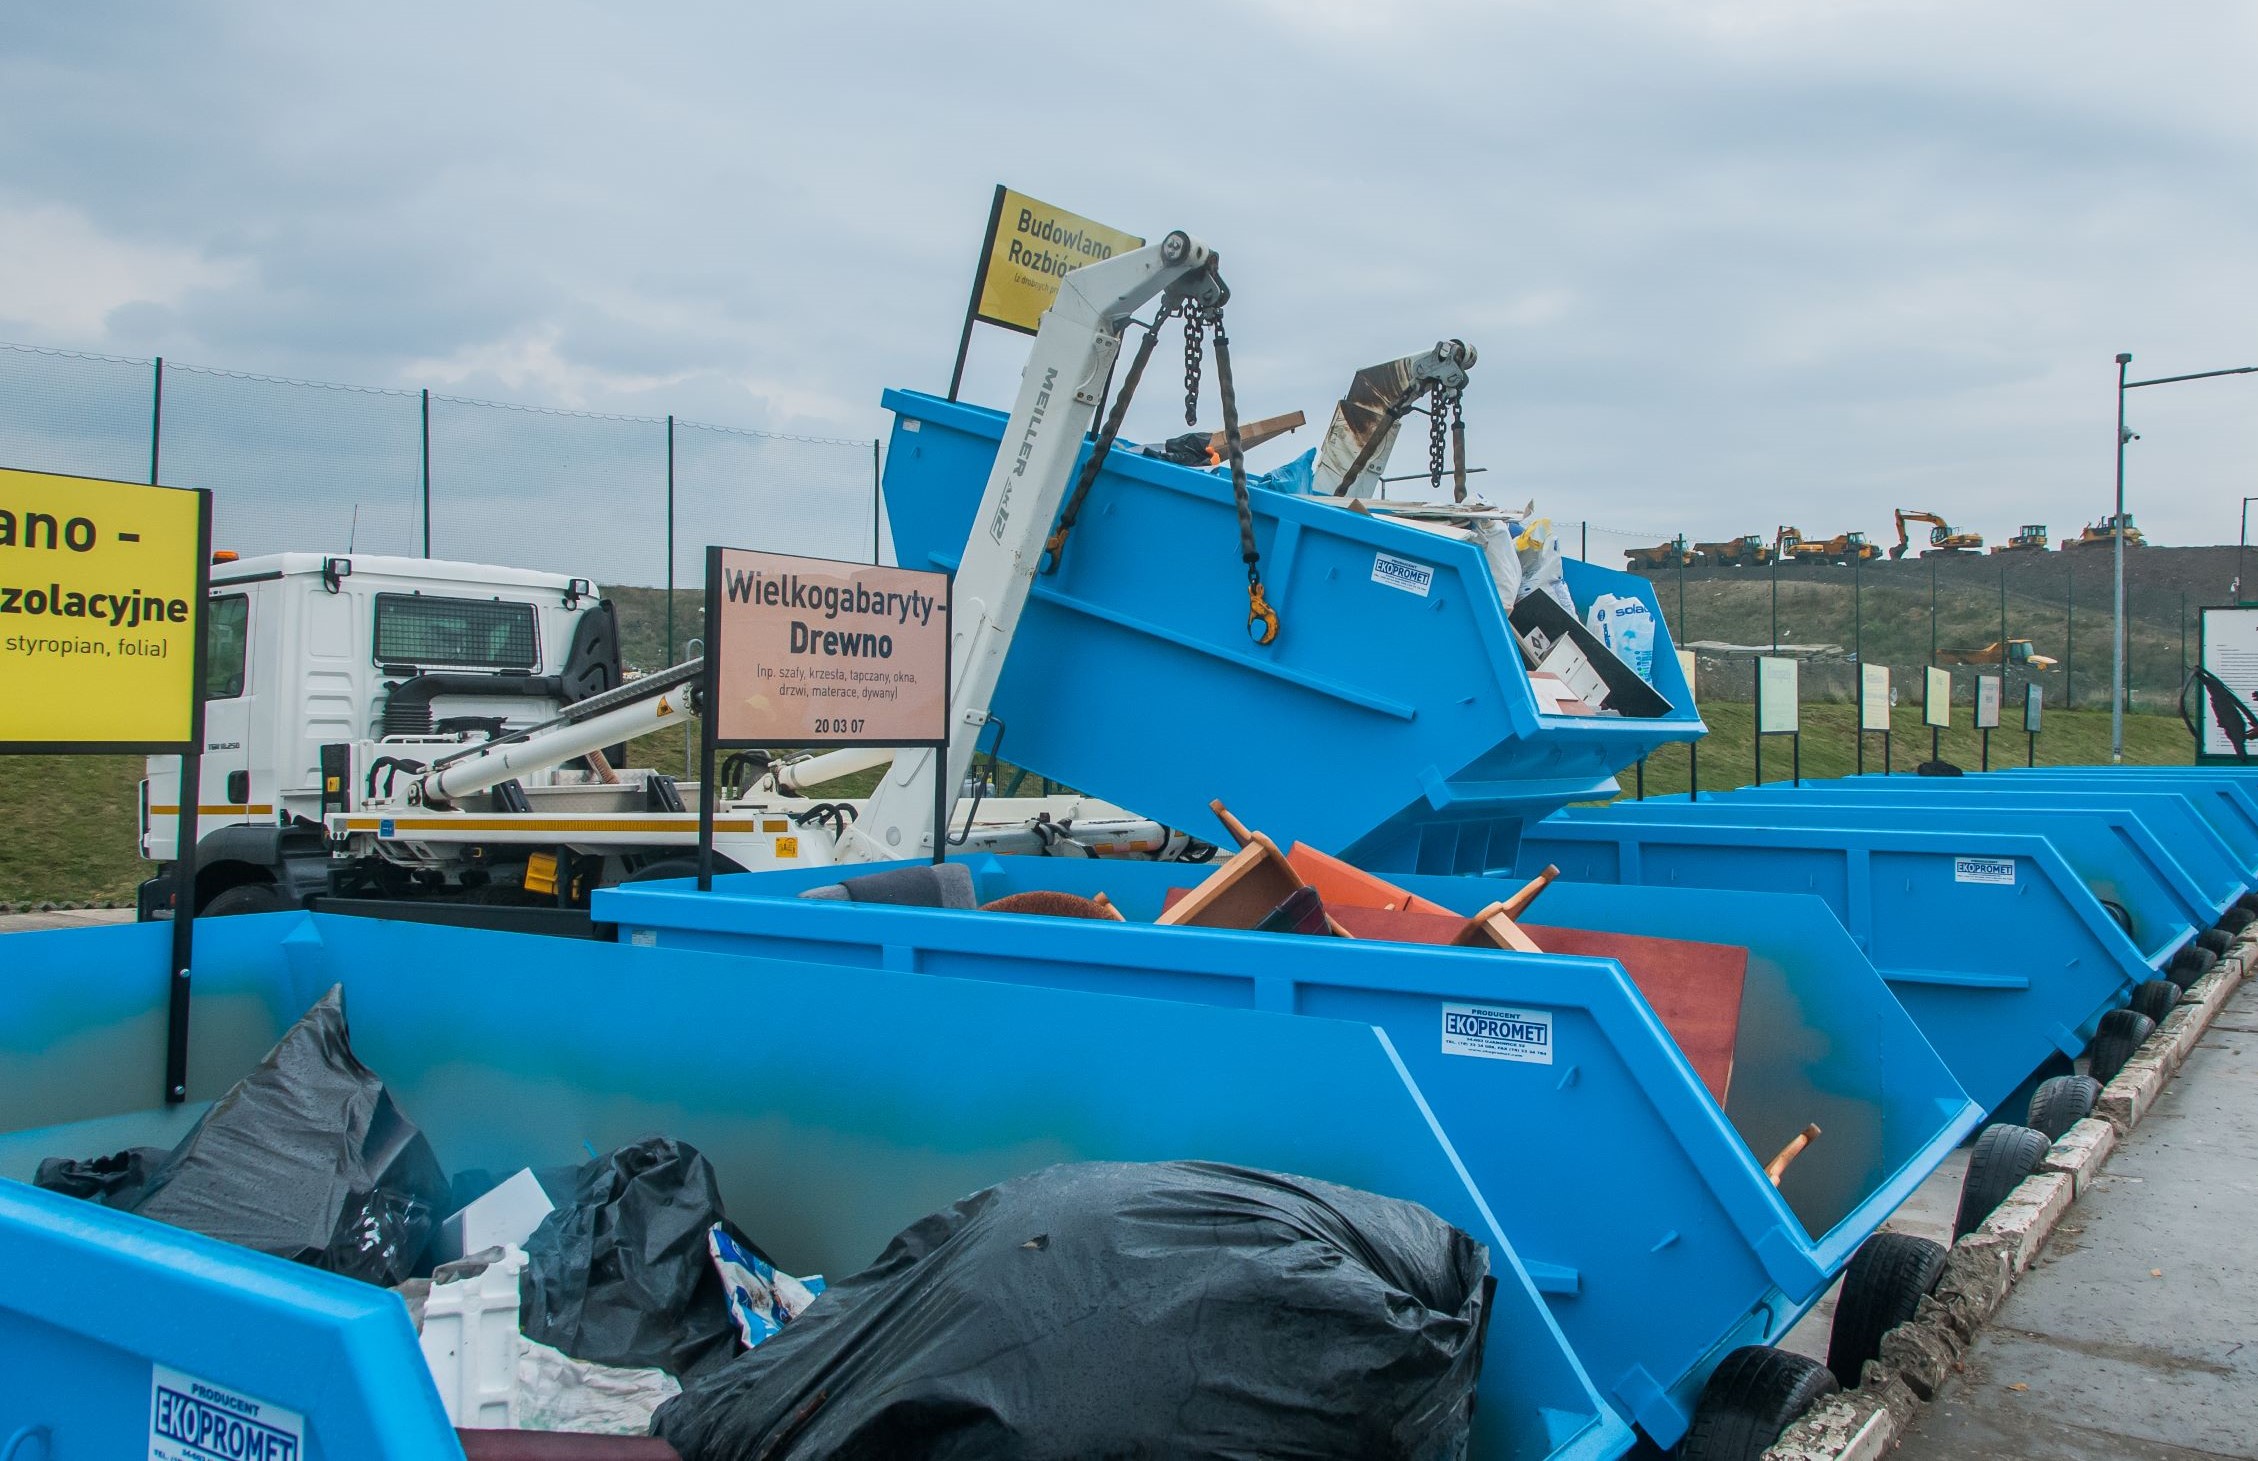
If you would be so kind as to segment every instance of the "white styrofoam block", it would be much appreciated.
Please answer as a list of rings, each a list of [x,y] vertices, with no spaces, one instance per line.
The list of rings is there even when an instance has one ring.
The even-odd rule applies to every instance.
[[[524,1169],[441,1222],[434,1252],[439,1262],[449,1262],[491,1247],[523,1245],[554,1206],[530,1169]]]
[[[433,1285],[425,1304],[420,1345],[451,1423],[461,1428],[513,1428],[517,1425],[518,1395],[520,1276],[528,1260],[521,1249],[509,1245],[498,1260],[476,1275]]]

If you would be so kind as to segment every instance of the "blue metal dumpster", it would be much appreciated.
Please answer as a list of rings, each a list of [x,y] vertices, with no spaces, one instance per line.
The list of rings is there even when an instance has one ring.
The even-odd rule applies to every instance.
[[[732,1218],[798,1272],[860,1269],[899,1228],[979,1187],[1058,1161],[1203,1157],[1307,1174],[1418,1200],[1489,1243],[1498,1281],[1475,1425],[1481,1456],[1611,1458],[1629,1448],[1630,1430],[1596,1395],[1388,1037],[1365,1022],[1009,985],[293,913],[217,920],[198,926],[190,1097],[201,1102],[222,1093],[329,984],[345,984],[356,1054],[381,1074],[449,1168],[567,1163],[656,1130],[685,1138],[714,1159]],[[0,1178],[0,1316],[0,1442],[45,1427],[47,1445],[8,1458],[144,1456],[156,1385],[198,1385],[261,1405],[271,1421],[301,1416],[309,1461],[459,1457],[401,1303],[380,1290],[18,1185],[44,1155],[93,1155],[132,1141],[177,1139],[189,1117],[143,1109],[162,1073],[167,927],[155,924],[0,937]]]
[[[1775,1341],[1818,1298],[1847,1259],[1981,1117],[1826,908],[1810,898],[1552,886],[1539,906],[1542,923],[1744,945],[1751,950],[1729,1100],[1721,1110],[1618,963],[1608,960],[1152,926],[1169,890],[1198,884],[1204,870],[1180,865],[979,856],[965,859],[983,901],[1036,888],[1107,894],[1133,921],[1114,923],[804,900],[797,893],[838,876],[836,869],[732,875],[701,896],[686,884],[648,883],[600,893],[595,910],[632,942],[920,972],[940,983],[1011,981],[1348,1020],[1382,1030],[1602,1392],[1662,1446],[1679,1439],[1707,1374],[1735,1346]],[[1498,1009],[1544,1025],[1551,1038],[1543,1061],[1468,1057],[1451,1049],[1451,1010]],[[1469,914],[1498,895],[1484,879],[1404,878],[1407,890]],[[1808,1121],[1825,1130],[1775,1190],[1760,1166]]]
[[[1767,786],[1724,793],[1718,800],[1734,803],[1748,801],[1861,809],[1884,803],[1919,813],[1943,814],[1960,826],[1970,814],[1999,829],[2028,826],[2050,832],[2069,822],[2089,832],[2102,828],[2138,860],[2152,864],[2196,928],[2206,927],[2252,886],[2246,857],[2189,793],[2166,789],[2116,788],[1964,778],[1910,778],[1867,776],[1805,783],[1801,788]],[[2057,845],[2098,891],[2110,875],[2104,865],[2082,862],[2078,836],[2054,836]]]
[[[1501,596],[1478,546],[1310,497],[1255,489],[1251,504],[1267,594],[1285,627],[1269,647],[1249,641],[1234,507],[1228,479],[1117,448],[1099,477],[1056,574],[1037,578],[994,699],[1006,760],[1213,840],[1222,834],[1206,803],[1224,793],[1237,816],[1356,860],[1378,855],[1433,821],[1476,825],[1503,865],[1521,823],[1575,799],[1609,794],[1612,774],[1663,745],[1702,735],[1651,585],[1637,576],[1568,561],[1563,570],[1580,612],[1606,592],[1644,601],[1657,624],[1651,685],[1672,708],[1659,718],[1541,716]],[[916,568],[955,568],[1006,420],[1001,413],[897,389],[882,398],[895,415],[883,485],[898,563]],[[1178,759],[1152,752],[1172,720],[1195,730],[1201,776],[1185,777]]]
[[[2072,768],[2041,768],[1991,773],[1978,780],[2014,789],[2044,787],[2076,791],[2116,791],[2167,792],[2183,796],[2223,839],[2235,848],[2247,873],[2258,878],[2258,775],[2220,768],[2108,767],[2076,767]]]
[[[2155,960],[2129,937],[2049,838],[2036,833],[1958,832],[1844,825],[1847,819],[1816,814],[1809,825],[1785,825],[1777,807],[1759,802],[1716,806],[1707,802],[1641,813],[1642,804],[1570,809],[1531,828],[1521,850],[1524,866],[1558,865],[1565,879],[1586,883],[1720,889],[1791,890],[1816,894],[1833,910],[1971,1098],[1995,1108],[2053,1055],[2075,1056],[2087,1046],[2102,1015],[2124,1003],[2182,937],[2155,946]],[[2137,923],[2164,920],[2170,905],[2160,888],[2129,879]]]

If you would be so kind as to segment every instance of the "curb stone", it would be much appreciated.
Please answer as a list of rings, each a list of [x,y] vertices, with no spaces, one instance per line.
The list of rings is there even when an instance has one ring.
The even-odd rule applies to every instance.
[[[1919,1409],[1958,1366],[1969,1344],[2043,1248],[2048,1236],[2099,1172],[2123,1137],[2138,1125],[2258,959],[2258,924],[2239,935],[2227,955],[2184,992],[2182,1000],[2105,1089],[2092,1115],[2080,1121],[2048,1150],[2039,1171],[2019,1184],[1979,1228],[1953,1244],[1936,1291],[1922,1300],[1913,1319],[1882,1336],[1880,1358],[1868,1361],[1857,1389],[1828,1396],[1800,1418],[1765,1454],[1765,1461],[1876,1461],[1894,1449]]]

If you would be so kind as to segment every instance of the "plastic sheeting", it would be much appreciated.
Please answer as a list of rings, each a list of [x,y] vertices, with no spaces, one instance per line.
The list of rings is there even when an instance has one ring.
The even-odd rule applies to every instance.
[[[708,1251],[708,1230],[726,1218],[711,1162],[687,1143],[651,1135],[581,1167],[573,1199],[548,1215],[527,1241],[523,1331],[527,1337],[582,1360],[623,1368],[655,1367],[684,1377],[736,1354],[737,1336],[723,1285]],[[732,1230],[741,1247],[759,1251]]]
[[[220,1099],[135,1191],[151,1152],[140,1148],[92,1162],[43,1162],[39,1182],[198,1233],[378,1284],[398,1285],[416,1269],[448,1194],[448,1181],[421,1130],[397,1108],[380,1077],[356,1060],[351,1050],[341,987],[332,987],[279,1041],[257,1068]]]
[[[1208,1163],[1060,1165],[975,1194],[901,1232],[872,1267],[835,1285],[779,1334],[687,1389],[659,1411],[653,1427],[690,1461],[1010,1455],[1023,1461],[1104,1455],[1154,1458],[1227,1455],[1433,1457],[1461,1455],[1466,1445],[1489,1291],[1487,1249],[1418,1205],[1310,1180]]]

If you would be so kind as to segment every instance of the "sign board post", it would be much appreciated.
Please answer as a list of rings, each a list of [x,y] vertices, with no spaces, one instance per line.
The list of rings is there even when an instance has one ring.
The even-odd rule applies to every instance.
[[[2043,687],[2034,680],[2026,683],[2023,713],[2027,738],[2027,767],[2035,767],[2036,741],[2041,731],[2043,710]]]
[[[1864,747],[1868,733],[1880,733],[1884,742],[1884,775],[1890,774],[1892,718],[1890,699],[1890,672],[1887,666],[1861,663],[1857,739],[1857,774],[1864,775]]]
[[[1694,651],[1678,648],[1677,653],[1682,673],[1690,694],[1698,705],[1699,698],[1697,685],[1698,673],[1698,658]],[[1698,801],[1698,740],[1687,742],[1689,762],[1689,801]]]
[[[1000,184],[996,188],[950,382],[947,399],[957,399],[974,324],[984,322],[1030,334],[1037,332],[1042,315],[1055,300],[1061,279],[1071,270],[1144,246],[1145,240],[1015,192]]]
[[[700,892],[712,886],[716,751],[723,748],[801,749],[864,746],[935,749],[935,862],[945,855],[951,596],[948,574],[708,546],[698,865]]]
[[[1754,771],[1756,785],[1762,786],[1762,745],[1768,735],[1785,735],[1791,737],[1793,776],[1795,785],[1800,786],[1799,662],[1788,657],[1761,657],[1756,660]]]
[[[169,1105],[185,1101],[203,716],[204,626],[209,567],[210,494],[204,491],[0,469],[0,754],[178,754],[181,765],[170,948],[164,1098]]]
[[[2249,764],[2253,739],[2258,739],[2258,607],[2208,606],[2199,610],[2198,633],[2199,703],[2202,709],[2200,738],[2194,748],[2197,765]]]
[[[1951,677],[1949,671],[1931,666],[1925,671],[1924,721],[1932,730],[1932,761],[1941,760],[1941,730],[1950,726]]]
[[[1981,770],[1989,772],[1989,740],[1991,731],[2000,725],[2002,711],[2003,677],[1998,675],[1978,675],[1976,683],[1976,693],[1973,724],[1982,733]]]

